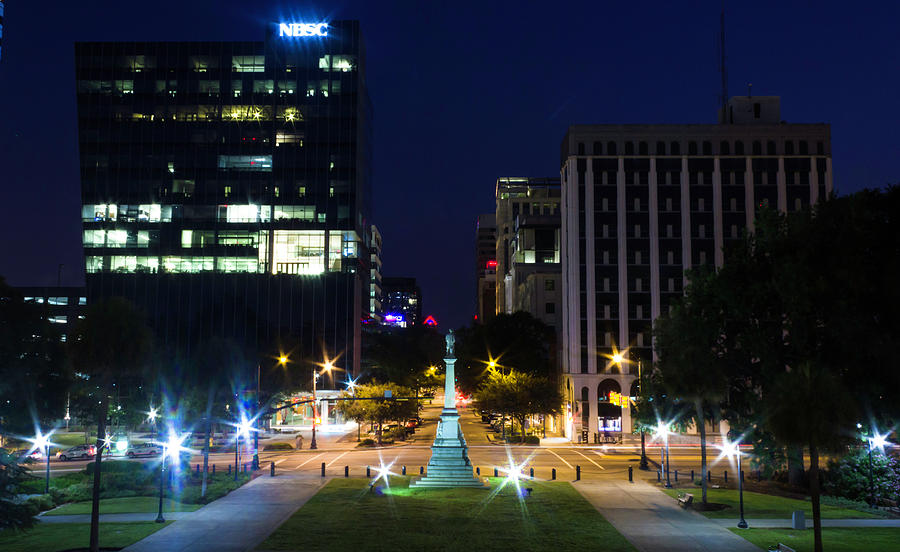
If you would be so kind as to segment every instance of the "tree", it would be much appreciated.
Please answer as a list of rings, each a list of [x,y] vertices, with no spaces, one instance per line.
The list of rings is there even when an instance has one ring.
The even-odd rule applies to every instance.
[[[83,320],[77,325],[75,338],[70,342],[70,354],[73,365],[96,390],[97,439],[93,479],[90,548],[92,552],[98,551],[99,508],[101,465],[108,413],[109,400],[114,384],[131,379],[141,374],[149,352],[151,336],[142,316],[130,302],[121,298],[111,298],[92,305]]]
[[[530,374],[513,371],[505,374],[493,369],[475,394],[475,402],[480,409],[509,415],[518,422],[521,430],[521,439],[524,440],[526,420],[535,415],[553,415],[560,411],[563,399],[558,387],[548,379]]]
[[[690,283],[681,299],[673,303],[669,312],[659,317],[655,324],[655,345],[658,356],[657,377],[668,393],[692,405],[691,414],[700,436],[702,503],[707,504],[707,448],[706,421],[720,418],[720,405],[727,391],[729,345],[725,319],[726,306],[722,300],[723,292],[720,288],[716,273],[708,270],[691,272]]]
[[[19,463],[15,454],[10,454],[4,449],[0,447],[0,530],[11,530],[16,531],[32,527],[35,522],[35,511],[29,504],[18,501],[19,487],[29,476],[26,468]]]
[[[390,383],[385,384],[373,383],[358,385],[352,395],[348,392],[342,393],[342,399],[352,399],[338,401],[338,408],[344,416],[351,419],[368,421],[376,426],[376,441],[379,446],[382,442],[382,427],[385,421],[395,420],[399,422],[415,416],[418,412],[419,400],[396,400],[400,398],[413,396],[413,391],[409,388]],[[385,391],[390,391],[391,398],[385,398]],[[365,400],[351,400],[355,398]]]
[[[458,330],[456,344],[458,388],[467,393],[474,393],[489,374],[490,361],[495,361],[496,366],[549,379],[552,383],[556,381],[556,373],[553,355],[555,348],[555,336],[553,329],[528,313],[519,311],[512,314],[501,314],[484,324],[475,324]]]
[[[416,387],[422,383],[430,367],[440,365],[442,357],[444,340],[432,327],[420,325],[405,328],[399,328],[375,332],[367,332],[364,363],[369,366],[368,380],[387,381],[410,387]]]

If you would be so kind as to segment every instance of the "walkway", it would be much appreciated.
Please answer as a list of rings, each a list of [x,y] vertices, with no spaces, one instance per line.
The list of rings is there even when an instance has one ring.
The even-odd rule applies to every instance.
[[[199,552],[213,550],[220,552],[241,552],[253,549],[314,495],[328,479],[309,475],[284,474],[273,477],[263,476],[252,481],[222,498],[194,512],[181,514],[178,521],[125,549],[129,552]]]
[[[637,481],[633,483],[615,480],[577,481],[572,485],[631,543],[640,551],[698,552],[702,551],[759,552],[759,548],[733,533],[723,526],[695,512],[683,510],[674,500],[647,483]]]

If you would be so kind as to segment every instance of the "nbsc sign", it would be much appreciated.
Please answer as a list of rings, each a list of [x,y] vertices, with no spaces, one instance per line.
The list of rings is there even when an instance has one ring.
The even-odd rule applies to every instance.
[[[281,37],[309,37],[316,36],[323,37],[327,36],[328,23],[279,23],[279,33]]]

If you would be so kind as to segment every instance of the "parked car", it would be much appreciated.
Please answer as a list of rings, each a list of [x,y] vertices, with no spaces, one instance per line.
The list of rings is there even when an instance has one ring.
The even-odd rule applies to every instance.
[[[23,449],[12,452],[13,454],[19,457],[21,461],[29,459],[37,461],[38,460],[42,460],[44,457],[42,450],[38,449],[34,449],[29,451],[28,449]]]
[[[56,457],[61,461],[66,461],[72,459],[92,459],[96,454],[96,449],[95,445],[77,445],[77,446],[58,452]]]
[[[414,430],[419,424],[418,420],[414,419],[410,419],[406,422],[405,427],[409,430]]]
[[[157,456],[163,454],[163,446],[153,443],[143,443],[134,445],[128,448],[125,454],[128,458],[132,458],[140,456]]]

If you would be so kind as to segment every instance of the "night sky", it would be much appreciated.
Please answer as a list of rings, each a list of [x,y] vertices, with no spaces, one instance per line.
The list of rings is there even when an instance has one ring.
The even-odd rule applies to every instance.
[[[124,2],[120,0],[64,1],[8,0],[6,9],[0,65],[0,272],[14,285],[55,285],[58,263],[64,263],[63,284],[83,284],[73,43],[79,40],[263,40],[267,21],[360,19],[367,44],[369,91],[375,107],[374,218],[384,236],[384,274],[417,277],[423,290],[425,309],[446,328],[467,323],[474,311],[474,236],[476,215],[494,210],[494,186],[497,176],[558,176],[560,144],[568,125],[591,123],[714,123],[720,87],[717,51],[720,2],[362,2],[336,1],[319,3],[245,0]],[[832,126],[835,187],[839,194],[900,182],[900,114],[897,101],[900,84],[900,49],[896,36],[900,2],[755,2],[727,2],[727,52],[730,94],[745,94],[750,81],[754,95],[781,95],[782,119],[791,122],[829,122]]]

